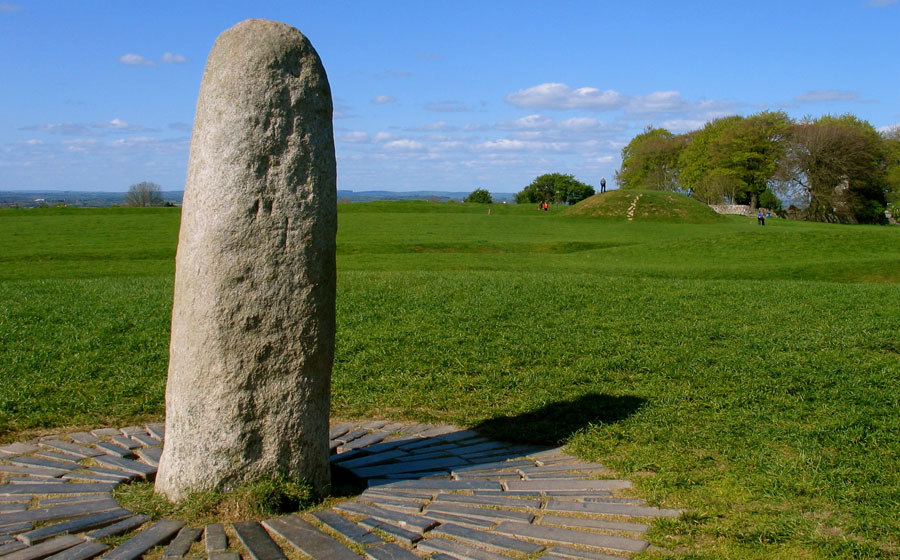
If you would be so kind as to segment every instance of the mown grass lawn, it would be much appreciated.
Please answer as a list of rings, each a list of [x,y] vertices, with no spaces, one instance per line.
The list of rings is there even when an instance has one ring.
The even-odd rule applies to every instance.
[[[771,220],[762,228],[752,219],[732,217],[718,223],[688,224],[565,217],[523,206],[404,203],[343,204],[339,214],[338,340],[333,383],[333,413],[338,416],[433,420],[476,426],[499,437],[566,443],[582,457],[601,461],[636,481],[638,491],[658,504],[691,509],[682,519],[658,522],[650,534],[657,549],[644,557],[711,558],[892,558],[900,551],[900,228],[825,225]],[[177,209],[0,210],[0,440],[11,441],[43,428],[126,424],[162,416],[174,255],[179,215]]]

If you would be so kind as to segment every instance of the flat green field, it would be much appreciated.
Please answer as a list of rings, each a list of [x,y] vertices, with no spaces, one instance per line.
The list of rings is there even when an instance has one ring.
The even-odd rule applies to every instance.
[[[403,202],[341,205],[339,212],[337,353],[333,381],[333,415],[454,422],[509,439],[565,443],[583,458],[601,461],[635,482],[638,492],[656,504],[690,509],[681,519],[657,521],[649,535],[655,547],[639,558],[898,558],[900,549],[900,228],[816,224],[734,217],[702,224],[566,217],[527,206]],[[178,209],[0,210],[0,441],[15,441],[46,429],[117,425],[162,418]]]

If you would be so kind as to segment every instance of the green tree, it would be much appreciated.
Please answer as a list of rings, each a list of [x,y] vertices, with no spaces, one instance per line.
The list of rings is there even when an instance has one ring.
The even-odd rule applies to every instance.
[[[807,119],[794,124],[780,171],[782,189],[793,196],[805,198],[808,203],[807,218],[815,221],[844,222],[883,223],[888,188],[889,146],[871,124],[847,113],[838,117],[827,115],[815,120]]]
[[[468,195],[464,200],[465,202],[470,203],[490,204],[493,203],[492,197],[488,190],[482,188],[478,188]]]
[[[900,126],[896,126],[882,133],[884,140],[883,144],[886,161],[885,171],[886,179],[886,199],[891,208],[896,219],[900,213]]]
[[[161,187],[157,184],[150,182],[141,182],[130,186],[125,196],[124,204],[127,206],[143,207],[154,206],[163,206],[165,202],[162,196]]]
[[[521,204],[545,201],[557,203],[572,204],[576,203],[595,194],[594,187],[576,180],[572,174],[551,173],[538,176],[532,182],[516,195],[516,202]]]
[[[655,128],[648,126],[643,133],[636,136],[621,151],[622,165],[615,175],[616,182],[622,189],[641,189],[674,191],[679,190],[678,177],[679,170],[678,163],[679,154],[684,147],[687,137],[675,135],[663,128]]]

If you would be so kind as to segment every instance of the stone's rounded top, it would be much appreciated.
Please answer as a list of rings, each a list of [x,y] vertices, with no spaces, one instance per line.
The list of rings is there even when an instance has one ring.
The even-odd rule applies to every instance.
[[[281,54],[297,49],[315,52],[306,37],[296,28],[281,22],[262,19],[248,19],[237,24],[221,33],[215,43],[210,57],[211,61],[218,51],[226,50],[231,56],[239,56],[245,60],[257,60],[268,63],[274,58],[279,59]]]

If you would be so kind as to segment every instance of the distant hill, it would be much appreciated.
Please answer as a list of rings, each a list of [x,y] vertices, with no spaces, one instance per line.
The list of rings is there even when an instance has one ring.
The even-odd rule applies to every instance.
[[[663,191],[631,190],[616,190],[592,196],[563,211],[563,216],[605,218],[640,221],[658,221],[699,223],[720,221],[722,217],[704,203],[680,194]]]
[[[106,207],[124,204],[125,192],[52,191],[32,190],[22,190],[20,191],[0,191],[0,207],[31,207],[63,205],[81,207]],[[389,200],[431,200],[444,202],[452,200],[461,202],[470,192],[424,191],[396,192],[379,190],[369,191],[338,190],[337,194],[339,202],[359,202]],[[178,205],[182,204],[183,191],[162,191],[163,198],[168,202]],[[515,193],[492,193],[494,203],[514,202]]]

